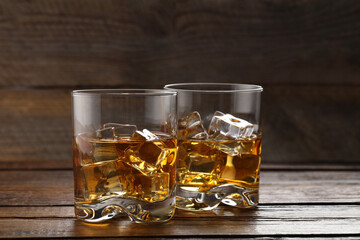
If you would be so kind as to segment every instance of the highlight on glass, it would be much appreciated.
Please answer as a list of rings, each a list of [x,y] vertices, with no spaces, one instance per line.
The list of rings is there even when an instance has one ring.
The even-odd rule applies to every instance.
[[[100,222],[126,214],[132,220],[138,223],[155,222],[164,222],[170,220],[175,210],[175,166],[177,150],[176,129],[176,92],[161,90],[108,90],[78,90],[72,92],[73,114],[73,152],[75,195],[75,213],[77,218],[86,222]]]
[[[256,85],[240,84],[194,83],[185,83],[181,84],[167,84],[164,89],[178,92],[177,110],[178,126],[177,134],[178,140],[177,185],[177,208],[195,211],[215,209],[220,203],[241,208],[249,208],[254,207],[258,204],[259,194],[259,173],[261,158],[261,142],[262,136],[260,116],[260,107],[262,87]]]

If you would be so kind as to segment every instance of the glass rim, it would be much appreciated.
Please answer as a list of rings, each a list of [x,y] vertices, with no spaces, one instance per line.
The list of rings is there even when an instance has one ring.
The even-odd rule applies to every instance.
[[[238,92],[261,92],[263,91],[263,87],[259,85],[251,84],[226,83],[175,83],[173,84],[167,84],[163,87],[168,90],[184,91],[193,92],[206,92],[211,93]],[[239,87],[239,89],[221,89],[217,90],[211,89],[206,89],[206,86],[213,86],[211,87],[217,86],[221,87],[228,86],[228,87],[233,86]],[[188,87],[195,86],[202,86],[205,88],[201,89],[195,89],[181,88],[186,86]]]
[[[161,89],[83,89],[79,90],[74,90],[71,92],[72,96],[81,95],[107,95],[126,96],[174,96],[178,95],[176,91],[172,91]]]

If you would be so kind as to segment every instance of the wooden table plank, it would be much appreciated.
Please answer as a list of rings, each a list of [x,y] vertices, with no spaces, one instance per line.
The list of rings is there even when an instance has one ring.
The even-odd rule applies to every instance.
[[[350,239],[360,237],[360,175],[358,171],[263,171],[261,175],[261,200],[259,205],[256,209],[244,210],[223,206],[212,212],[196,213],[178,210],[170,223],[160,224],[140,225],[130,222],[126,216],[103,224],[87,224],[75,219],[73,211],[72,170],[58,171],[9,171],[0,171],[0,238],[43,237],[75,238],[82,237],[141,237],[190,238],[217,237],[221,238],[254,237],[260,238],[271,237],[299,237],[303,238],[318,237],[330,237],[335,239],[339,237],[346,237]]]
[[[301,0],[295,2],[291,0],[254,2],[249,0],[206,1],[202,0],[184,1],[168,1],[154,0],[150,1],[72,0],[34,0],[32,1],[0,1],[0,50],[0,86],[33,86],[96,85],[100,83],[110,87],[121,84],[136,86],[146,86],[171,82],[202,81],[246,82],[253,83],[263,82],[273,84],[291,83],[296,84],[358,84],[359,78],[358,59],[360,52],[358,47],[360,18],[359,13],[360,4],[357,0],[335,1],[322,0],[314,1]]]
[[[266,236],[262,237],[258,237],[248,236],[247,237],[241,236],[216,236],[215,240],[224,240],[233,239],[250,240],[248,239],[255,240],[267,240],[271,239],[292,240],[305,240],[303,239],[310,240],[340,240],[338,239],[345,240],[359,240],[359,236],[354,235],[355,237],[350,236],[346,236],[342,234],[340,237],[336,235],[332,235],[332,236],[327,235],[322,237],[312,235],[312,236],[309,235],[305,237],[297,237],[271,236],[270,238]],[[184,237],[175,237],[175,238],[171,236],[172,237],[151,237],[150,239],[158,240],[163,239],[180,240],[184,240]],[[193,237],[187,236],[186,239],[188,240],[207,239],[211,238],[214,239],[214,236],[203,236]],[[97,240],[106,240],[113,239],[115,238],[109,237],[96,237]],[[137,240],[140,238],[138,237],[126,237],[127,240]],[[80,239],[76,237],[75,237],[70,237],[66,239]],[[81,239],[89,239],[85,237],[85,238],[79,238]]]
[[[140,226],[127,220],[114,222],[95,226],[85,224],[73,219],[35,219],[31,220],[27,219],[0,220],[0,224],[3,228],[0,231],[0,236],[4,238],[23,237],[58,237],[62,238],[73,237],[125,237],[132,236],[147,237],[152,236],[173,238],[174,237],[188,237],[193,238],[194,236],[201,237],[242,237],[246,236],[251,237],[265,236],[272,237],[278,237],[295,235],[304,237],[321,235],[330,237],[336,235],[338,240],[339,236],[360,236],[359,229],[359,221],[340,220],[321,220],[321,224],[315,224],[319,220],[298,221],[300,220],[289,221],[279,220],[266,220],[263,222],[242,220],[244,221],[202,221],[197,219],[192,221],[179,221],[173,220],[168,223],[156,226],[152,225],[146,225]]]
[[[312,219],[356,219],[360,218],[360,203],[356,204],[351,204],[341,205],[342,204],[327,205],[260,205],[256,208],[252,209],[240,209],[222,205],[212,211],[194,212],[177,209],[173,219],[179,220],[184,219],[203,218],[209,221],[215,221],[220,219],[225,220],[236,220],[275,219],[282,219],[286,220],[291,219],[307,220]],[[30,219],[34,218],[38,219],[45,218],[74,218],[74,210],[73,206],[36,206],[22,207],[13,206],[9,207],[0,207],[0,219],[9,218],[13,218]],[[123,220],[127,219],[127,216],[123,216]]]
[[[277,171],[329,171],[342,171],[347,170],[351,171],[360,170],[360,164],[346,164],[348,165],[341,164],[343,165],[337,164],[286,164],[288,163],[277,164],[265,163],[267,162],[261,164],[261,171],[270,171],[268,170]]]
[[[225,216],[220,217],[216,215],[207,214],[202,217],[198,212],[196,217],[185,212],[178,213],[172,221],[164,224],[156,224],[141,225],[130,222],[127,218],[122,218],[102,224],[89,224],[81,222],[73,218],[54,218],[51,214],[51,218],[4,218],[0,217],[0,236],[5,237],[68,237],[75,236],[79,237],[130,236],[215,236],[278,236],[299,235],[308,236],[315,235],[358,234],[360,237],[360,205],[352,206],[274,206],[266,206],[260,207],[256,210],[246,211],[233,211],[227,207]]]
[[[256,209],[248,210],[243,210],[227,207],[221,207],[213,212],[194,213],[178,210],[171,222],[163,224],[140,225],[132,223],[125,217],[102,224],[87,224],[74,219],[72,207],[0,207],[0,237],[67,237],[142,236],[200,236],[255,236],[282,236],[295,235],[312,236],[321,235],[328,236],[342,234],[348,235],[352,234],[360,236],[360,205],[306,206],[288,205],[290,206],[260,206]]]
[[[289,172],[281,171],[265,171],[261,173],[260,188],[260,203],[265,204],[302,203],[306,204],[313,203],[360,203],[360,175],[359,171],[305,171],[298,172],[294,171]],[[65,171],[0,171],[0,205],[10,206],[35,205],[33,206],[66,205],[73,205],[73,177],[71,169]]]

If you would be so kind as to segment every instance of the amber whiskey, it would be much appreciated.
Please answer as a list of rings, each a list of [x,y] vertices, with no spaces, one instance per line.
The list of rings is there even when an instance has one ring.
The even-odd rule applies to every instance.
[[[100,212],[95,214],[103,214],[104,210],[101,206],[108,202],[106,205],[117,206],[120,211],[125,210],[129,214],[146,214],[141,208],[138,213],[132,213],[131,209],[140,204],[143,208],[154,203],[160,203],[169,198],[174,191],[175,183],[176,139],[163,138],[151,141],[135,141],[129,138],[115,140],[101,139],[87,139],[82,137],[78,137],[74,139],[73,153],[74,157],[74,168],[75,190],[76,214],[78,218],[88,218],[88,212]],[[96,218],[96,216],[90,216]]]
[[[178,154],[177,174],[178,190],[183,192],[178,195],[184,195],[184,191],[189,192],[194,192],[203,193],[223,194],[223,196],[217,196],[224,199],[221,202],[240,207],[251,207],[256,205],[258,201],[259,173],[261,158],[261,138],[253,136],[252,138],[236,140],[181,140],[177,143],[179,147]],[[217,206],[208,206],[201,204],[194,198],[185,198],[177,197],[177,207],[192,210],[206,210]],[[226,193],[226,188],[223,192],[220,187],[225,185],[227,189],[231,188],[230,194]]]

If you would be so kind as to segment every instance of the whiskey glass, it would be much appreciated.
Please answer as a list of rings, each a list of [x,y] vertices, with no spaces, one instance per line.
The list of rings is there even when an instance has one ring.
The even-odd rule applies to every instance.
[[[175,175],[177,147],[176,132],[176,92],[161,90],[118,90],[104,89],[102,90],[77,90],[72,92],[73,120],[73,154],[75,197],[75,214],[77,218],[86,222],[100,222],[127,214],[130,219],[138,223],[159,222],[165,222],[171,219],[175,210]]]
[[[260,107],[262,87],[257,85],[212,83],[182,83],[180,84],[168,84],[163,88],[178,92],[177,110],[178,126],[177,134],[178,142],[177,183],[176,202],[177,208],[194,211],[209,210],[216,208],[220,203],[241,208],[249,208],[254,207],[258,204],[259,196],[259,173],[261,158],[261,143],[262,135],[260,117]]]

